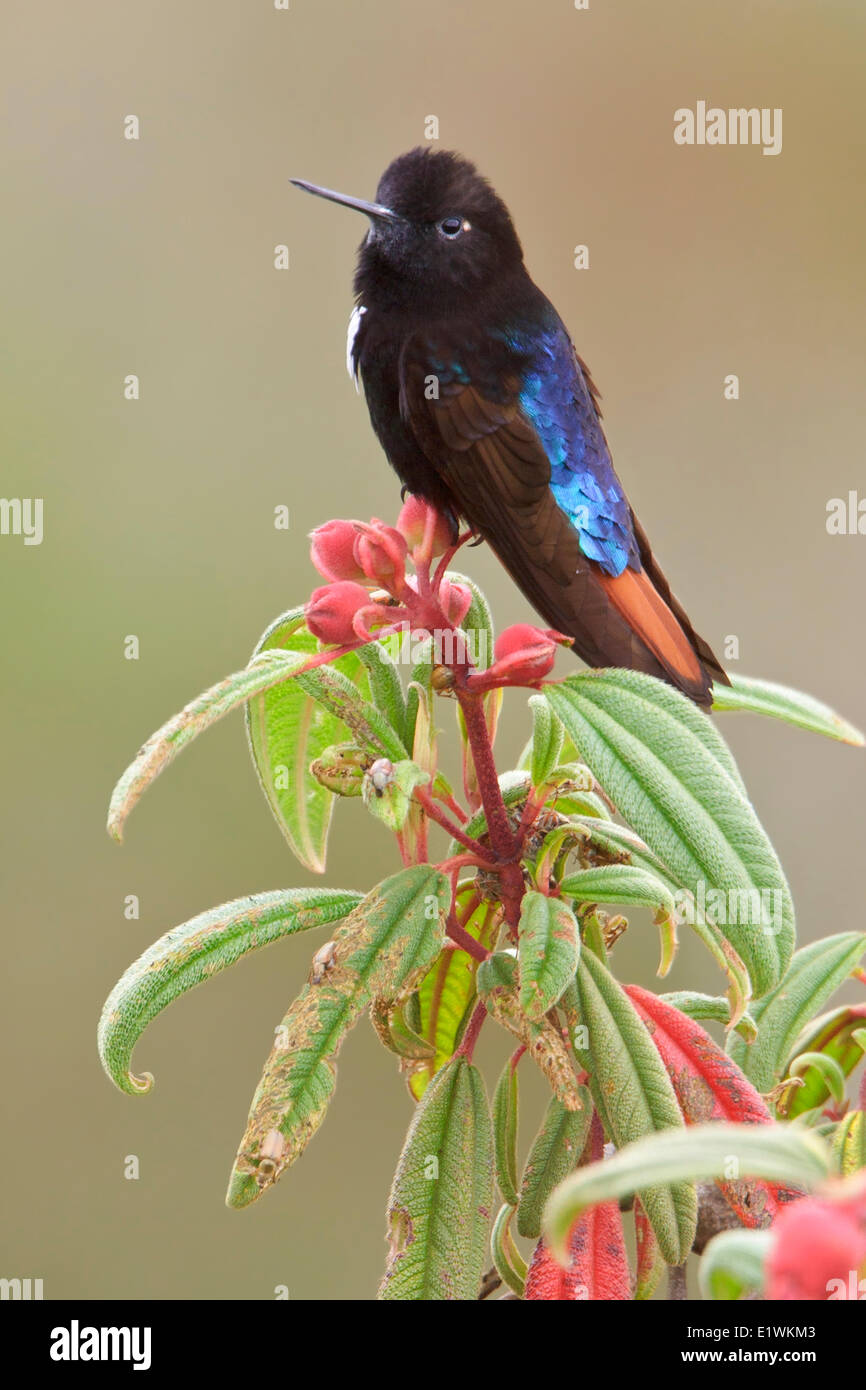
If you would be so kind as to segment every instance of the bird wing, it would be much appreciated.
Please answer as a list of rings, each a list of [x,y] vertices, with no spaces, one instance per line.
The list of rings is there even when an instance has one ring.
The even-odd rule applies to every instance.
[[[573,637],[576,650],[590,666],[629,666],[669,680],[702,704],[710,703],[709,686],[721,669],[706,644],[699,641],[664,580],[613,469],[601,426],[594,387],[567,338],[568,354],[554,336],[524,351],[517,340],[499,340],[457,324],[415,332],[403,343],[399,367],[401,416],[467,522],[489,543],[527,598],[551,626]]]

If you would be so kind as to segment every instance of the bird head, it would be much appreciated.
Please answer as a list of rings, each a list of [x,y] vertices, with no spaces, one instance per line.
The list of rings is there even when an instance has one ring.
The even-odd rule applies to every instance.
[[[375,202],[370,203],[298,180],[291,181],[304,190],[366,214],[371,226],[359,250],[355,289],[365,303],[375,300],[421,308],[450,306],[473,297],[522,264],[522,250],[507,207],[470,162],[453,153],[420,147],[398,157],[388,166],[379,183]]]

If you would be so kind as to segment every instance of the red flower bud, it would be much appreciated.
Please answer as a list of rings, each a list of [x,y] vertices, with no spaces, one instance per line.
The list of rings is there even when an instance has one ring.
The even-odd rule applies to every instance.
[[[554,667],[557,644],[571,644],[571,639],[553,630],[541,630],[527,624],[518,624],[505,629],[496,640],[494,648],[495,661],[489,668],[470,677],[469,684],[472,690],[483,690],[504,686],[533,686],[541,682]]]
[[[404,537],[395,529],[374,518],[371,524],[362,528],[355,538],[354,555],[364,574],[371,581],[390,590],[400,589],[404,581],[407,546]]]
[[[767,1260],[766,1271],[767,1279],[766,1298],[776,1300],[816,1300],[862,1298],[864,1290],[860,1283],[866,1262],[866,1184],[859,1179],[852,1198],[847,1196],[835,1199],[805,1198],[782,1212],[774,1225],[775,1239]],[[840,1184],[837,1191],[852,1191],[847,1184]]]
[[[467,586],[444,579],[439,588],[439,603],[445,615],[454,626],[459,626],[471,606],[472,600],[472,593]]]
[[[428,560],[444,553],[452,545],[452,529],[446,517],[419,497],[408,494],[396,522],[397,530],[403,535],[411,552],[421,552],[428,526],[434,516],[430,553],[424,557]]]
[[[314,591],[305,609],[307,628],[318,638],[327,644],[341,645],[356,642],[359,638],[353,626],[353,619],[360,609],[370,604],[370,593],[360,584],[347,580],[320,587]]]
[[[311,559],[318,571],[328,580],[364,580],[365,574],[354,555],[354,549],[358,536],[357,523],[347,520],[331,520],[311,532]]]

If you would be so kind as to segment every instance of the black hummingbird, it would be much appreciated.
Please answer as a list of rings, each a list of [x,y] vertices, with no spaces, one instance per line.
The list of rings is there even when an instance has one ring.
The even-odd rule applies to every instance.
[[[374,204],[298,180],[291,181],[305,191],[358,210],[371,221],[359,251],[347,348],[348,367],[356,382],[360,374],[374,430],[405,488],[465,523],[489,543],[526,597],[550,625],[573,638],[575,649],[590,667],[621,666],[664,678],[701,705],[710,705],[712,681],[728,681],[710,647],[697,635],[671,591],[618,479],[600,421],[599,395],[555,308],[530,278],[508,208],[471,163],[451,152],[415,149],[395,159],[381,177]]]

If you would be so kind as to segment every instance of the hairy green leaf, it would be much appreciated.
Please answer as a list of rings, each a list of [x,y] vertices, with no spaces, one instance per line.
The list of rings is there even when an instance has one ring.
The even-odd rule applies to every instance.
[[[846,932],[812,942],[796,952],[782,981],[771,994],[753,1004],[752,1011],[758,1027],[758,1038],[749,1046],[739,1037],[730,1037],[727,1050],[759,1091],[766,1092],[781,1078],[786,1060],[798,1035],[857,964],[866,949],[866,934]]]
[[[147,1072],[140,1077],[133,1074],[129,1065],[133,1048],[150,1021],[178,997],[223,970],[248,953],[289,935],[341,921],[362,900],[359,893],[325,889],[302,889],[268,892],[233,900],[205,912],[166,933],[127,969],[106,1000],[98,1028],[99,1054],[105,1071],[120,1089],[132,1095],[145,1093],[151,1088],[153,1077]]]
[[[713,688],[713,709],[721,711],[745,711],[771,716],[798,727],[856,746],[864,746],[864,735],[825,704],[810,696],[781,685],[728,672],[731,684],[727,686],[716,684]]]
[[[544,1212],[543,1229],[558,1258],[565,1262],[569,1230],[585,1209],[600,1202],[615,1201],[642,1192],[645,1187],[693,1181],[756,1177],[807,1190],[821,1183],[830,1173],[830,1151],[820,1139],[798,1126],[712,1123],[654,1133],[621,1149],[613,1158],[581,1167],[556,1189]]]
[[[336,1081],[336,1057],[346,1032],[373,999],[395,1000],[410,990],[441,949],[450,890],[446,877],[428,865],[405,868],[376,887],[337,928],[325,963],[301,992],[284,1019],[255,1094],[228,1190],[227,1205],[240,1208],[252,1202],[299,1157],[322,1121]]]
[[[578,970],[579,1026],[573,1028],[574,1049],[587,1072],[594,1102],[608,1134],[619,1148],[653,1132],[678,1130],[684,1121],[667,1071],[646,1029],[627,995],[605,966],[589,950],[583,950]],[[697,1206],[694,1188],[687,1183],[640,1184],[640,1199],[666,1261],[679,1265],[686,1257],[695,1235]]]
[[[579,674],[544,691],[595,776],[623,816],[691,896],[697,917],[705,914],[728,939],[748,969],[755,995],[761,996],[776,986],[789,961],[794,942],[794,917],[790,893],[777,858],[747,798],[729,751],[709,720],[689,700],[664,683],[641,673],[620,670]]]
[[[458,1055],[437,1074],[416,1109],[396,1171],[388,1203],[388,1230],[389,1248],[386,1269],[379,1291],[380,1300],[477,1300],[485,1260],[494,1199],[493,1143],[490,1117],[483,1079],[476,1067]]]
[[[524,1237],[536,1239],[540,1236],[542,1211],[553,1190],[578,1164],[588,1139],[593,1110],[588,1090],[582,1086],[583,1109],[569,1112],[555,1097],[551,1099],[544,1120],[531,1148],[522,1176],[517,1218],[518,1233]]]
[[[580,940],[578,924],[573,913],[567,904],[536,891],[528,891],[523,898],[519,927],[519,1000],[522,1010],[530,1019],[538,1020],[557,1002],[574,976],[579,958]]]
[[[327,840],[336,796],[310,773],[310,765],[341,737],[343,723],[305,692],[296,681],[288,681],[252,696],[246,706],[246,728],[251,756],[264,794],[283,835],[299,861],[313,872],[324,873]],[[302,608],[289,611],[271,624],[259,641],[252,660],[264,651],[278,650],[313,655],[319,649],[317,640],[304,626]],[[358,686],[362,696],[366,694],[367,682],[357,653],[348,653],[335,663],[344,676]]]

